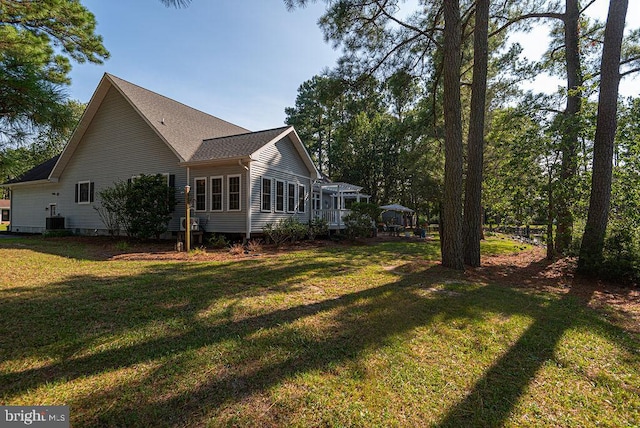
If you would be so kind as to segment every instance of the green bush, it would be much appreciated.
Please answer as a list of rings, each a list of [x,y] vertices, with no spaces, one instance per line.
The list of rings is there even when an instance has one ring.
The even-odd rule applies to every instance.
[[[93,206],[111,236],[115,236],[119,234],[120,230],[124,230],[130,236],[130,220],[127,208],[127,201],[129,197],[129,186],[128,182],[118,181],[111,187],[100,190],[98,193],[101,205],[99,206]]]
[[[223,235],[217,235],[214,233],[207,239],[207,243],[209,247],[217,249],[225,248],[225,247],[229,246],[229,240]]]
[[[343,218],[346,227],[345,232],[347,238],[352,239],[370,237],[375,230],[376,221],[383,211],[375,204],[369,203],[354,203],[351,208],[351,212]]]
[[[603,262],[600,268],[600,273],[602,277],[613,279],[628,281],[636,284],[640,283],[640,232],[637,228],[617,223],[611,225],[605,243],[603,253]]]
[[[94,207],[100,216],[103,223],[111,235],[117,235],[121,229],[126,231],[127,235],[145,239],[153,237],[159,238],[161,234],[168,230],[168,224],[176,204],[175,189],[167,186],[166,177],[160,174],[154,175],[146,175],[142,174],[129,183],[121,181],[114,183],[113,187],[103,189],[98,194],[101,201],[101,207]]]
[[[171,219],[171,214],[176,206],[175,190],[167,186],[166,177],[160,174],[154,175],[147,175],[141,174],[130,184],[126,207],[127,213],[130,219],[130,228],[131,234],[140,238],[145,239],[153,237],[159,239],[160,235],[168,230],[168,224]]]
[[[308,228],[308,236],[310,240],[315,240],[319,236],[329,236],[329,231],[328,222],[321,218],[316,217],[316,218],[310,220]]]
[[[306,237],[308,233],[309,227],[306,225],[300,222],[294,217],[286,217],[288,218],[281,219],[275,224],[270,223],[265,225],[263,228],[263,232],[268,241],[273,242],[276,246],[280,246],[288,241],[293,243]]]
[[[369,214],[361,212],[353,211],[344,217],[344,221],[346,228],[345,233],[348,238],[353,240],[359,238],[370,237],[375,227],[374,223]]]

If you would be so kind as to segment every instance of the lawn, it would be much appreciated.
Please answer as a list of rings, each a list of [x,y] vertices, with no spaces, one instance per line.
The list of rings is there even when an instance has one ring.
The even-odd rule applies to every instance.
[[[114,260],[91,245],[71,239],[0,239],[0,403],[10,405],[69,404],[72,426],[443,426],[639,426],[640,418],[640,336],[618,325],[612,310],[592,310],[578,294],[472,279],[467,275],[446,270],[437,265],[438,242],[411,241],[383,242],[372,245],[337,245],[220,261]],[[527,248],[502,238],[483,243],[483,253],[502,254]]]

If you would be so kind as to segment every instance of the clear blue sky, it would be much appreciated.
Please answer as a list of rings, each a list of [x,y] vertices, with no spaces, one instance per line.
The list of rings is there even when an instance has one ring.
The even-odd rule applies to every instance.
[[[284,107],[294,106],[297,89],[302,82],[334,65],[339,53],[325,43],[317,22],[322,13],[323,3],[288,12],[282,0],[194,0],[187,9],[166,8],[159,0],[82,0],[83,4],[95,15],[98,23],[97,32],[103,36],[105,45],[112,57],[100,66],[92,64],[74,64],[71,74],[72,84],[69,90],[70,96],[83,102],[88,102],[103,73],[107,72],[203,111],[252,130],[267,129],[282,126],[285,118]]]
[[[97,32],[103,36],[105,45],[112,55],[102,66],[91,64],[74,64],[71,74],[72,82],[69,93],[72,98],[88,102],[103,73],[107,72],[203,111],[252,130],[274,128],[284,124],[284,107],[293,106],[299,85],[324,69],[333,67],[340,54],[324,41],[317,22],[324,9],[324,1],[288,12],[282,0],[193,0],[190,6],[184,9],[167,8],[158,0],[82,0],[83,4],[95,15],[98,23]],[[519,40],[534,57],[544,50],[546,30],[542,29]],[[640,24],[640,0],[630,0],[627,27],[637,28]],[[639,96],[640,79],[623,82],[622,94]],[[597,0],[594,13],[605,19],[608,1]],[[558,81],[542,79],[542,85],[554,90]]]

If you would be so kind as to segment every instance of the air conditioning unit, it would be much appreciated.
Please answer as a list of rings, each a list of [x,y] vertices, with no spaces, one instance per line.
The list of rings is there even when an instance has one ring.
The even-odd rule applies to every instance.
[[[193,231],[198,231],[199,229],[199,218],[197,217],[191,217],[190,220],[191,225],[190,230]],[[181,217],[180,220],[180,231],[185,231],[186,229],[186,217]]]

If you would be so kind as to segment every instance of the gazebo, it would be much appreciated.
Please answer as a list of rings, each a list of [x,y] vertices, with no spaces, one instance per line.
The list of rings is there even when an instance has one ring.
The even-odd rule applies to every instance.
[[[405,227],[413,227],[415,223],[414,219],[414,215],[415,211],[407,207],[403,206],[399,204],[391,204],[389,205],[380,206],[380,209],[384,210],[382,214],[382,218],[385,223],[404,226]]]

